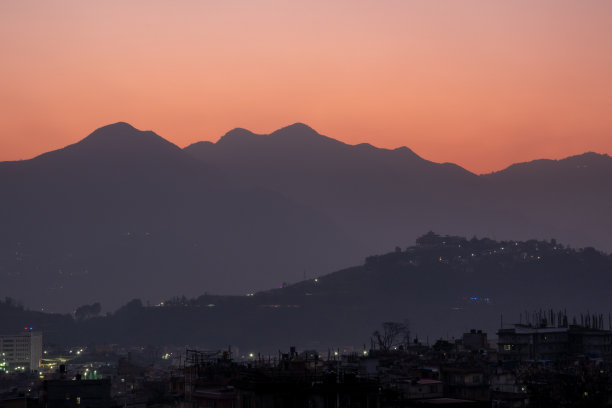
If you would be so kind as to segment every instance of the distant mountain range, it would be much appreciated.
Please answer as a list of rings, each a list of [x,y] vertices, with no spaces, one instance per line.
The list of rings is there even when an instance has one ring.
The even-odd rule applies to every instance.
[[[393,150],[381,149],[365,144],[352,146],[321,135],[304,124],[294,124],[267,135],[257,135],[243,129],[232,129],[216,143],[202,142],[181,149],[151,132],[142,132],[122,122],[99,129],[78,143],[26,161],[0,163],[0,296],[19,298],[31,307],[49,310],[70,310],[81,304],[99,301],[107,311],[135,297],[156,302],[173,294],[198,295],[202,293],[248,293],[359,264],[367,255],[411,244],[417,236],[429,230],[467,236],[490,236],[501,239],[556,238],[573,246],[592,246],[611,252],[612,204],[612,157],[590,153],[558,161],[542,160],[514,165],[500,172],[478,176],[454,164],[429,162],[405,147]]]
[[[306,125],[295,124],[266,135],[257,135],[243,129],[230,131],[216,143],[200,142],[183,149],[204,163],[223,170],[228,176],[257,187],[279,192],[288,197],[326,214],[354,237],[371,253],[382,252],[395,245],[409,244],[418,235],[431,229],[456,234],[522,239],[554,237],[575,246],[594,246],[607,251],[612,251],[612,241],[608,233],[612,225],[612,192],[608,181],[612,175],[612,157],[591,152],[561,160],[541,160],[513,165],[500,172],[478,176],[454,164],[439,164],[425,160],[406,147],[393,150],[375,148],[368,144],[351,146],[318,134]]]

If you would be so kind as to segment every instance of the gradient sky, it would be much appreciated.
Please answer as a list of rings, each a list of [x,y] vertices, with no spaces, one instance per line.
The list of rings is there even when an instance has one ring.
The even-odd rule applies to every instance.
[[[257,0],[35,1],[0,1],[0,160],[24,159],[77,141],[102,125],[124,120],[141,129],[151,129],[182,147],[198,140],[216,140],[233,127],[243,127],[262,134],[295,122],[305,122],[321,133],[352,144],[363,142],[390,148],[406,145],[428,160],[454,162],[478,173],[501,169],[511,163],[545,157],[559,158],[588,151],[612,154],[612,0],[493,0],[261,1]]]

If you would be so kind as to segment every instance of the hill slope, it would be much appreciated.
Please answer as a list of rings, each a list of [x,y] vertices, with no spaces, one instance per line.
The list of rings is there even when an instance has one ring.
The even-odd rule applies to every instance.
[[[504,239],[557,238],[574,246],[594,246],[610,252],[612,245],[608,232],[612,227],[612,189],[607,188],[612,175],[612,157],[590,153],[558,161],[544,160],[514,165],[500,172],[478,176],[452,164],[438,164],[423,159],[407,148],[379,149],[368,144],[348,145],[320,134],[304,124],[295,124],[266,135],[257,135],[244,129],[233,129],[216,143],[203,142],[181,149],[152,132],[140,132],[124,122],[100,128],[78,143],[27,161],[0,163],[0,296],[13,296],[33,307],[66,311],[84,303],[101,301],[107,311],[136,296],[156,303],[172,294],[247,293],[358,263],[368,253],[381,253],[414,239],[424,230],[442,230],[462,236],[491,236]]]
[[[243,129],[231,130],[216,143],[202,142],[186,147],[185,151],[207,164],[214,165],[235,179],[280,193],[325,213],[343,228],[362,240],[362,244],[371,253],[382,252],[396,245],[414,240],[423,230],[442,230],[465,236],[490,236],[507,239],[556,238],[575,246],[593,246],[612,251],[612,241],[607,233],[612,225],[612,214],[606,209],[612,207],[612,189],[608,188],[612,173],[612,158],[606,155],[586,154],[559,161],[543,160],[516,165],[495,174],[478,176],[452,164],[440,164],[427,161],[405,147],[392,150],[376,148],[367,144],[351,146],[321,135],[306,125],[295,124],[266,135],[257,135]]]
[[[196,345],[206,348],[221,348],[231,344],[247,350],[273,352],[292,344],[302,348],[319,348],[352,346],[359,348],[369,341],[369,335],[385,321],[408,322],[412,335],[433,342],[439,337],[456,336],[472,328],[484,329],[493,337],[503,318],[504,324],[525,322],[523,314],[541,310],[567,310],[569,317],[587,312],[608,314],[612,309],[608,293],[612,270],[612,257],[590,248],[572,250],[555,242],[535,241],[500,241],[429,235],[420,238],[418,244],[406,249],[368,258],[364,264],[280,288],[260,292],[250,296],[225,296],[203,295],[196,298],[174,298],[157,307],[146,307],[136,299],[111,315],[75,322],[66,317],[15,310],[9,312],[0,310],[0,331],[17,330],[25,324],[44,328],[47,341],[67,344],[111,343],[139,345],[148,344]]]
[[[329,271],[358,258],[359,251],[348,236],[324,215],[273,192],[241,187],[227,179],[217,170],[194,159],[179,148],[151,132],[141,132],[124,123],[118,123],[97,130],[77,144],[26,161],[0,163],[0,190],[4,199],[0,203],[0,295],[15,297],[34,307],[55,310],[68,310],[93,300],[101,301],[107,309],[116,307],[135,296],[154,301],[162,299],[173,293],[244,293],[302,278],[305,270],[309,273]]]

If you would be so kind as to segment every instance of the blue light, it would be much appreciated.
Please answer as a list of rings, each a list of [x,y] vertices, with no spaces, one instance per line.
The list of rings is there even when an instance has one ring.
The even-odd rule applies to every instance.
[[[469,298],[472,300],[478,300],[478,297],[473,297],[475,296]]]

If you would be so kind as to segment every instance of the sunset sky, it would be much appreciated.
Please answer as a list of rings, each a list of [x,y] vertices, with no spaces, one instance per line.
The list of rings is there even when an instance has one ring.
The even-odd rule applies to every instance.
[[[31,1],[0,1],[0,160],[24,159],[76,142],[100,126],[123,120],[140,129],[149,129],[182,147],[200,140],[215,141],[231,128],[243,127],[262,134],[295,122],[305,122],[323,134],[351,144],[366,142],[382,147],[408,146],[424,158],[440,162],[453,162],[477,173],[498,170],[514,162],[543,158],[559,158],[588,151],[612,154],[612,0],[481,0],[273,1],[255,0]]]

